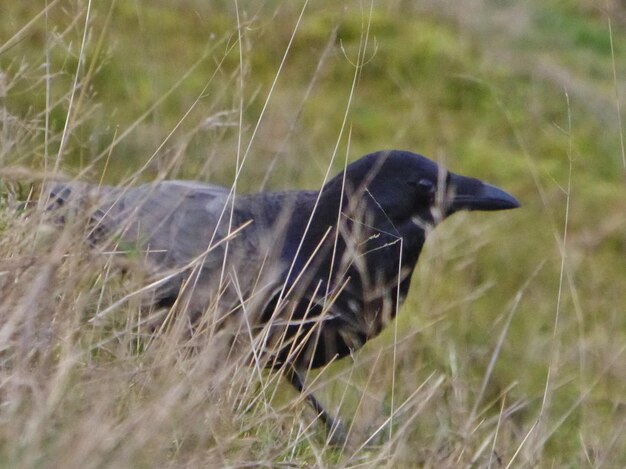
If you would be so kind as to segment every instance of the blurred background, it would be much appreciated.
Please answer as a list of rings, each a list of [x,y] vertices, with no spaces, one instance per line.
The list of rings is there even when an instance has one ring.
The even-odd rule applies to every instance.
[[[21,191],[24,183],[52,173],[91,182],[134,183],[162,178],[196,179],[230,186],[240,162],[239,191],[320,188],[329,165],[333,174],[363,154],[382,149],[404,149],[421,153],[462,174],[478,177],[513,193],[524,206],[512,212],[460,214],[440,226],[426,244],[408,299],[395,323],[354,357],[332,366],[317,396],[353,424],[356,438],[363,442],[402,402],[407,406],[392,430],[398,432],[392,459],[375,449],[359,452],[364,461],[405,466],[482,465],[476,454],[504,467],[624,467],[626,463],[626,165],[622,116],[626,70],[626,5],[619,0],[439,1],[175,1],[145,0],[101,2],[59,0],[45,2],[1,2],[0,7],[0,160],[4,190]],[[318,465],[349,464],[330,449],[321,455],[309,441],[287,451],[278,444],[282,430],[266,429],[246,451],[247,460]],[[55,440],[65,431],[61,424],[37,450],[54,459]],[[137,444],[128,464],[155,463],[145,446]],[[9,434],[4,434],[0,460],[17,461]],[[174,466],[182,461],[180,452],[168,450],[167,456]],[[234,453],[228,464],[244,463]],[[206,451],[199,443],[186,451]]]

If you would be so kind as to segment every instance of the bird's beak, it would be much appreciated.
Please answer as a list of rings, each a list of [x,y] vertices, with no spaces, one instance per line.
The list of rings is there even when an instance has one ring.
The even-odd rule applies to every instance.
[[[477,179],[462,176],[451,173],[448,187],[452,192],[452,198],[449,203],[448,208],[448,214],[461,210],[476,210],[487,211],[504,210],[516,208],[520,206],[518,200],[506,192],[494,186],[485,183]]]

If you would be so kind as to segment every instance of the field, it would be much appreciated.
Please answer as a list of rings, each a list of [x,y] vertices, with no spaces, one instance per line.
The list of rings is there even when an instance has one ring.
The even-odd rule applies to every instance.
[[[402,0],[380,1],[124,1],[52,0],[45,2],[3,2],[0,13],[0,467],[626,467],[626,158],[623,115],[626,78],[626,6],[615,0],[530,0],[526,2]],[[135,254],[119,262],[87,247],[79,222],[56,229],[23,202],[37,199],[43,182],[55,178],[124,185],[169,178],[203,180],[247,191],[320,188],[329,167],[332,175],[365,153],[390,148],[413,150],[440,162],[458,173],[477,177],[510,191],[522,202],[522,208],[508,212],[458,214],[438,227],[426,242],[409,295],[395,322],[360,352],[308,377],[317,397],[348,424],[351,435],[343,448],[327,444],[324,429],[306,403],[277,374],[224,360],[214,343],[199,345],[191,354],[176,328],[157,335],[143,328],[143,310],[132,293],[143,286]]]

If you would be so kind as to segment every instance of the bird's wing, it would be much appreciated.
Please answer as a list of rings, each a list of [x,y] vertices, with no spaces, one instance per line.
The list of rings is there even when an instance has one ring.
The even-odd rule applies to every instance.
[[[90,240],[95,244],[107,239],[119,252],[138,252],[153,276],[167,279],[159,288],[154,299],[159,302],[164,298],[176,298],[183,287],[191,292],[188,296],[190,309],[203,310],[214,299],[218,291],[223,295],[228,292],[220,301],[230,303],[237,302],[238,297],[246,298],[258,285],[261,271],[276,273],[275,256],[269,255],[275,245],[270,234],[273,220],[281,204],[280,198],[270,194],[257,194],[253,197],[243,196],[232,197],[228,189],[218,186],[186,181],[164,181],[131,188],[99,187],[82,183],[53,184],[50,190],[49,208],[66,207],[74,211],[81,207],[88,210],[90,222]]]
[[[127,247],[129,243],[139,248],[168,252],[161,261],[171,266],[178,266],[205,250],[213,239],[217,241],[227,236],[229,216],[228,191],[223,187],[184,181],[165,181],[131,188],[92,185],[78,182],[54,184],[49,191],[50,197],[48,208],[65,207],[73,211],[80,210],[87,213],[95,228],[118,240]]]

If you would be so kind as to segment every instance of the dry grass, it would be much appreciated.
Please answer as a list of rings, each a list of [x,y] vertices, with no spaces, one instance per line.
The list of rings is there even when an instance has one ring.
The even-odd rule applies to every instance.
[[[384,42],[390,22],[382,10],[367,3],[323,13],[312,5],[216,6],[209,14],[201,2],[183,2],[181,8],[205,19],[214,13],[231,22],[199,46],[159,43],[171,54],[189,54],[186,68],[171,70],[165,85],[152,56],[140,64],[153,81],[142,82],[125,98],[113,99],[127,85],[116,82],[116,15],[124,16],[124,5],[102,10],[89,3],[53,1],[46,10],[12,10],[19,24],[2,25],[11,32],[0,46],[0,181],[0,461],[8,467],[301,467],[566,467],[619,467],[626,464],[625,386],[624,253],[620,136],[608,111],[599,121],[608,136],[595,138],[594,125],[599,103],[618,104],[621,77],[609,67],[606,80],[596,82],[567,57],[562,65],[540,59],[510,65],[529,97],[527,110],[506,93],[491,92],[500,84],[462,78],[464,93],[457,92],[459,65],[476,70],[457,55],[471,55],[490,38],[470,36],[480,23],[453,21],[456,32],[471,40],[467,50],[458,51],[449,30],[428,19],[415,42],[430,54],[450,60],[450,77],[430,77],[418,91],[392,64],[410,60]],[[434,155],[449,143],[466,138],[480,168],[508,180],[524,196],[526,213],[511,219],[469,215],[450,220],[429,239],[407,303],[396,323],[354,357],[309,377],[309,387],[351,426],[346,447],[331,447],[310,408],[273,373],[246,364],[247,349],[233,355],[226,338],[218,334],[190,346],[179,314],[168,329],[154,332],[135,292],[146,285],[133,256],[125,260],[86,246],[80,216],[59,230],[36,210],[22,208],[20,202],[39,199],[39,188],[51,178],[110,180],[126,185],[147,179],[210,176],[246,189],[262,186],[320,186],[325,177],[368,145],[374,128],[398,146],[411,146],[420,138]],[[474,100],[490,108],[491,127],[473,127],[472,118],[457,109]],[[493,25],[522,17],[507,39],[514,42],[532,22],[532,12],[507,9]],[[453,111],[444,115],[431,110],[424,96],[443,87]],[[542,102],[555,84],[571,88],[582,105],[559,98],[552,108]],[[483,136],[509,150],[510,165],[490,164],[496,152],[485,147]],[[494,58],[516,53],[502,40],[478,67],[494,67]],[[387,70],[396,89],[377,89],[371,75]],[[456,18],[448,5],[439,9],[430,2],[411,16],[436,10],[436,17]],[[595,163],[592,150],[606,151],[617,165],[612,170]],[[380,120],[366,108],[386,99],[393,104]],[[623,38],[616,36],[612,59],[619,67]],[[301,72],[306,78],[293,97],[291,82]],[[37,62],[26,46],[33,37],[40,54]],[[131,112],[143,93],[150,105]],[[396,94],[411,104],[406,109],[394,104]],[[429,78],[428,53],[419,71]],[[487,2],[471,2],[479,12],[489,8]],[[310,48],[300,37],[322,39]],[[403,2],[390,2],[389,10],[397,13]],[[440,127],[436,142],[426,136]],[[336,71],[348,61],[348,75]],[[115,114],[105,100],[118,102]],[[333,118],[319,118],[332,108]]]

